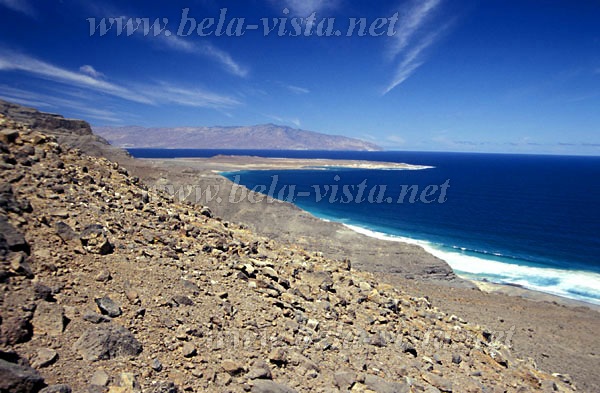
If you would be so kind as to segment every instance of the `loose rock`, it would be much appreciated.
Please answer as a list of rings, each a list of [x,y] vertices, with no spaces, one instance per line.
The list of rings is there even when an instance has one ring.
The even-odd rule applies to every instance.
[[[128,330],[120,326],[109,324],[88,329],[75,343],[74,347],[86,360],[91,361],[103,360],[126,356],[135,356],[142,352],[142,346]]]

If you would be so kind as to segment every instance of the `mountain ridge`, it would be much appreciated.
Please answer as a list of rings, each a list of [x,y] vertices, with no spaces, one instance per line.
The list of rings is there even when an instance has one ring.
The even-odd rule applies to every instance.
[[[372,143],[339,135],[332,135],[268,123],[251,126],[206,126],[156,127],[128,126],[116,127],[92,127],[96,134],[106,139],[115,146],[127,148],[167,148],[242,149],[307,150],[338,150],[381,151],[381,147]]]

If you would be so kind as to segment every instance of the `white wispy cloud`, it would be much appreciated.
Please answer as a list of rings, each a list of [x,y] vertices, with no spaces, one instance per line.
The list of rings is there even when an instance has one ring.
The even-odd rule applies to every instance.
[[[397,67],[394,76],[391,81],[385,89],[383,93],[384,95],[386,94],[402,83],[412,75],[418,68],[424,64],[423,53],[427,49],[433,44],[434,44],[444,29],[442,29],[428,34],[418,42],[415,46],[410,48],[404,55],[402,60]]]
[[[14,11],[19,12],[31,17],[35,17],[36,13],[34,8],[28,0],[0,0],[0,5],[8,8]]]
[[[47,94],[32,92],[26,90],[0,85],[0,98],[4,100],[38,108],[43,108],[50,111],[62,108],[66,108],[78,115],[87,119],[93,119],[111,123],[123,123],[124,114],[120,114],[113,111],[94,107],[83,102],[79,99],[71,99],[59,97],[55,94]]]
[[[216,109],[237,106],[241,104],[237,99],[227,96],[215,93],[199,88],[182,87],[164,81],[160,81],[153,85],[144,85],[138,87],[139,91],[161,102],[163,102],[193,107],[213,108]]]
[[[301,122],[300,119],[296,118],[287,118],[279,116],[265,114],[264,116],[270,119],[279,123],[288,124],[292,124],[299,128],[301,126]]]
[[[159,33],[155,28],[159,28],[151,19],[148,26],[140,26],[135,32],[134,36],[169,50],[206,57],[222,65],[227,72],[240,77],[246,77],[249,73],[248,68],[236,61],[231,54],[207,42],[196,43],[191,40],[173,34],[173,32],[169,35],[164,31]],[[118,9],[107,3],[96,4],[90,2],[85,6],[93,13],[102,17],[113,18],[121,18],[125,23],[131,19],[134,27],[137,26],[136,18],[129,17]],[[164,27],[163,23],[160,27]]]
[[[295,94],[309,94],[310,90],[307,88],[295,85],[289,84],[282,82],[275,82],[278,84],[291,92]]]
[[[319,12],[325,9],[329,9],[337,7],[338,1],[336,0],[283,0],[285,1],[277,0],[271,0],[271,3],[278,8],[283,9],[282,7],[288,8],[292,15],[303,17],[308,16],[314,12]]]
[[[287,89],[294,93],[299,94],[306,94],[310,93],[310,90],[306,88],[301,87],[292,85],[286,85]]]
[[[22,72],[57,83],[73,87],[81,88],[91,92],[102,93],[133,102],[152,105],[158,105],[166,103],[170,103],[194,107],[201,107],[217,109],[222,108],[227,108],[240,105],[239,101],[232,97],[216,93],[197,87],[184,87],[161,81],[154,84],[141,84],[133,85],[112,83],[107,80],[96,78],[81,72],[75,72],[26,55],[10,51],[0,51],[0,71],[17,71]]]
[[[394,36],[394,40],[389,51],[389,55],[392,59],[404,50],[409,44],[414,36],[423,26],[428,20],[436,9],[440,4],[442,0],[428,0],[424,1],[413,2],[407,9],[400,13],[402,16],[397,24],[399,28]]]
[[[103,80],[98,79],[85,74],[68,70],[17,52],[0,50],[0,71],[19,71],[34,75],[41,78],[74,86],[91,89],[131,101],[149,104],[153,103],[148,98],[122,87]]]
[[[248,74],[248,69],[233,59],[231,55],[225,51],[220,49],[209,43],[194,43],[181,37],[174,35],[167,36],[163,34],[155,36],[151,34],[145,37],[145,38],[157,40],[162,46],[171,50],[207,57],[223,65],[228,72],[241,77],[246,77]],[[138,35],[143,34],[143,30],[138,30]]]
[[[84,65],[79,68],[80,72],[89,76],[96,79],[103,78],[104,74],[96,70],[93,66],[89,65]]]
[[[406,141],[403,137],[396,135],[388,135],[385,140],[396,146],[400,145],[404,145],[406,142]]]
[[[449,26],[445,25],[433,31],[428,28],[428,23],[433,17],[443,0],[426,0],[424,1],[414,1],[399,14],[403,15],[398,23],[399,28],[396,33],[390,46],[387,55],[392,60],[401,57],[391,82],[387,85],[383,92],[384,95],[389,92],[409,78],[424,62],[423,56],[426,50],[438,40],[441,35]]]

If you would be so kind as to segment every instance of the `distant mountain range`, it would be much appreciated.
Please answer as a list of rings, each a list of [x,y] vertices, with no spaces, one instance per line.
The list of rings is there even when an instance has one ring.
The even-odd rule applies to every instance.
[[[135,126],[117,127],[93,127],[94,133],[108,140],[112,145],[125,148],[181,148],[204,149],[242,149],[305,150],[336,150],[377,151],[383,149],[375,144],[356,139],[335,135],[330,135],[271,124],[263,125],[231,127],[185,127],[163,128],[147,128]]]

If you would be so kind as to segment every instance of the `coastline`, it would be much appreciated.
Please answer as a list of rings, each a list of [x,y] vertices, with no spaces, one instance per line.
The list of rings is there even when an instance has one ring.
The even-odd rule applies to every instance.
[[[336,168],[369,169],[414,170],[428,169],[433,167],[399,163],[352,160],[317,159],[269,158],[250,156],[233,156],[220,155],[210,158],[138,159],[161,167],[182,166],[192,168],[204,173],[208,171],[229,183],[232,183],[222,173],[252,170],[288,170],[311,169],[309,170]],[[326,219],[294,204],[289,204],[293,207],[323,223],[340,225],[359,235],[385,242],[400,243],[406,246],[415,247],[430,257],[443,261],[458,278],[457,282],[462,281],[462,286],[471,286],[488,293],[500,293],[525,298],[534,301],[547,301],[575,307],[587,307],[600,313],[600,305],[589,302],[518,285],[498,283],[470,278],[454,271],[447,260],[443,256],[424,245],[425,241],[421,241],[395,236],[377,233],[372,230],[358,226],[341,222],[334,219]],[[384,266],[384,271],[396,273],[392,267],[386,270]],[[365,270],[374,270],[368,266],[360,266]],[[284,206],[290,203],[282,202]]]
[[[353,269],[369,272],[382,282],[417,296],[428,298],[432,305],[446,311],[448,317],[455,315],[494,332],[511,332],[513,352],[523,359],[531,358],[542,369],[561,373],[574,380],[582,391],[594,391],[600,389],[600,374],[597,369],[598,354],[594,350],[597,346],[597,328],[600,324],[600,311],[585,303],[573,303],[557,297],[551,298],[531,290],[517,291],[513,288],[497,287],[495,291],[483,291],[473,282],[457,276],[445,262],[428,253],[420,246],[371,238],[360,234],[336,222],[322,220],[290,203],[265,199],[260,203],[225,203],[194,201],[191,194],[186,202],[209,207],[215,216],[221,217],[224,222],[240,223],[257,234],[294,247],[300,247],[310,252],[335,260],[349,259]],[[213,186],[228,194],[234,183],[217,173],[218,164],[203,166],[196,160],[160,159],[134,159],[117,155],[117,160],[133,174],[139,177],[150,187],[161,189],[170,185],[176,190],[192,185],[202,188]],[[398,260],[404,262],[398,267]]]
[[[316,159],[276,158],[271,158],[251,156],[235,156],[220,155],[209,158],[183,158],[167,159],[177,162],[194,165],[200,165],[206,169],[211,168],[216,173],[232,171],[257,170],[271,170],[275,169],[286,170],[311,169],[311,170],[322,169],[346,168],[351,169],[406,170],[420,170],[434,168],[430,166],[406,164],[407,163],[381,162],[358,160]],[[141,160],[157,160],[155,159],[141,158]]]
[[[562,291],[557,288],[538,288],[534,285],[506,283],[498,282],[485,277],[498,269],[506,269],[512,267],[505,262],[490,261],[480,256],[468,256],[439,248],[435,245],[425,240],[419,240],[385,233],[370,229],[368,225],[350,223],[321,215],[309,209],[305,211],[319,219],[339,223],[359,234],[385,241],[399,242],[420,247],[428,254],[436,257],[447,263],[460,278],[470,282],[482,290],[507,293],[536,300],[541,299],[549,299],[558,303],[579,306],[588,306],[596,310],[600,309],[600,304],[589,298],[574,295],[566,291]],[[211,158],[185,158],[169,159],[179,164],[199,166],[205,169],[211,168],[216,174],[269,170],[289,170],[308,169],[313,170],[338,168],[365,169],[418,170],[432,167],[389,162],[379,162],[352,160],[322,159],[270,158],[251,156],[239,156],[219,155]],[[568,277],[572,281],[581,275],[585,275],[589,272],[564,269],[535,268],[521,265],[515,265],[519,269],[531,275],[544,275],[549,274],[553,277]],[[474,273],[468,269],[480,263],[488,264],[489,272]],[[514,279],[519,282],[519,277]],[[306,209],[297,205],[301,209]]]
[[[228,204],[204,203],[218,216],[228,221],[243,223],[256,232],[285,244],[294,244],[337,260],[350,258],[353,268],[373,273],[379,280],[419,296],[427,297],[433,305],[495,331],[514,329],[513,350],[523,358],[531,358],[541,367],[547,370],[557,370],[572,377],[584,392],[600,389],[600,377],[596,365],[600,355],[593,350],[597,345],[597,328],[600,324],[600,309],[591,304],[506,285],[485,285],[458,277],[445,262],[428,253],[420,246],[369,238],[333,221],[324,221],[290,203],[266,200],[261,203]],[[220,168],[217,164],[203,165],[197,160],[159,159],[135,160],[128,163],[143,169],[140,174],[144,180],[159,187],[169,184],[178,187],[191,184],[203,186],[216,185],[228,191],[234,183],[217,173]],[[397,260],[403,261],[402,266],[398,267]]]
[[[600,387],[600,373],[598,373],[597,328],[600,324],[600,314],[587,307],[561,305],[552,301],[532,301],[519,296],[484,292],[471,283],[456,276],[446,263],[414,245],[389,242],[360,235],[338,223],[323,221],[289,203],[265,200],[261,203],[205,203],[193,199],[194,195],[188,195],[187,204],[179,204],[182,214],[201,217],[200,206],[208,206],[212,211],[214,224],[222,228],[226,236],[229,227],[258,236],[268,244],[273,239],[285,253],[276,263],[296,263],[295,250],[302,250],[301,255],[311,258],[343,261],[349,257],[352,269],[344,262],[342,266],[358,275],[367,275],[404,293],[412,300],[426,303],[435,310],[442,310],[439,321],[432,319],[433,325],[446,320],[465,321],[486,332],[509,334],[511,339],[505,342],[520,359],[531,359],[542,370],[561,373],[556,378],[574,381],[580,391],[598,391]],[[152,194],[168,185],[178,187],[222,187],[224,192],[230,191],[233,183],[209,169],[190,162],[176,162],[172,160],[141,160],[132,158],[123,150],[113,147],[91,133],[88,126],[82,122],[58,121],[52,116],[17,108],[17,115],[29,120],[32,128],[43,128],[45,132],[56,136],[60,145],[81,150],[73,150],[69,154],[80,159],[90,156],[105,168],[110,168],[115,174],[129,176],[134,184],[140,181],[153,190]],[[175,202],[180,195],[168,195],[162,191],[157,205],[167,216],[170,203]],[[181,270],[172,264],[160,268],[173,273],[172,283],[181,279]],[[128,270],[131,266],[130,260],[120,258],[115,261]],[[156,279],[157,293],[164,288],[162,275]],[[167,240],[173,231],[161,224]],[[155,305],[150,293],[144,293],[145,301]],[[215,271],[221,278],[225,277],[219,265]],[[416,318],[431,318],[428,313],[420,313]],[[86,271],[83,277],[98,285],[90,276]],[[69,329],[75,329],[79,319],[74,319]],[[41,241],[55,241],[53,237],[44,236]],[[190,259],[189,269],[196,269],[194,260]],[[129,241],[132,234],[128,232],[122,241]],[[157,258],[149,258],[148,262],[161,263]],[[148,329],[141,329],[138,335],[143,335]],[[133,318],[134,307],[127,314]],[[82,214],[92,214],[87,208]],[[362,313],[355,315],[364,319]],[[264,252],[270,254],[268,247]],[[375,353],[383,349],[376,348]]]

